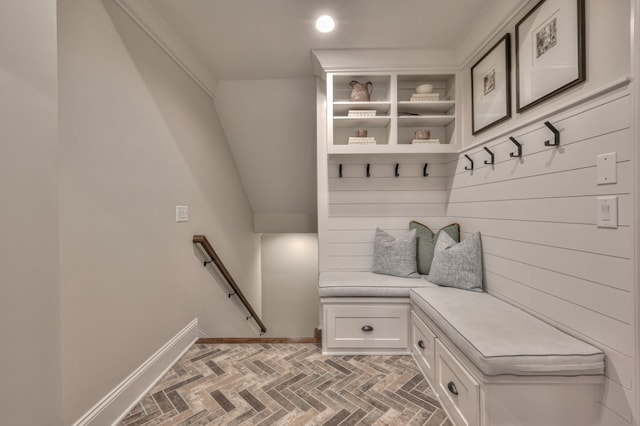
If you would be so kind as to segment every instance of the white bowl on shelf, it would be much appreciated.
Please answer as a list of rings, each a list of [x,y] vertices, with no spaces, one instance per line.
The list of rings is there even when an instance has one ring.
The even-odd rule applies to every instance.
[[[421,94],[427,94],[432,92],[433,90],[433,85],[429,84],[423,84],[416,87],[416,93]]]

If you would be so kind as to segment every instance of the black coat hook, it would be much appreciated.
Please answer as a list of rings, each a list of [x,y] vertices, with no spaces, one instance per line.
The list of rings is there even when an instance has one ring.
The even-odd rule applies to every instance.
[[[371,164],[367,163],[366,168],[366,177],[370,177],[370,165]]]
[[[343,177],[342,168],[342,164],[339,164],[339,177],[341,178]]]
[[[428,163],[425,163],[423,169],[423,177],[427,177],[428,175],[427,171]]]
[[[400,176],[399,171],[399,163],[396,163],[395,168],[395,177],[399,177]]]
[[[465,154],[465,157],[469,160],[470,164],[470,167],[465,167],[465,170],[473,170],[474,168],[474,162],[469,156]]]
[[[516,158],[522,157],[522,144],[517,141],[514,137],[509,137],[510,140],[516,145],[517,149],[517,153],[511,152],[509,157]]]
[[[560,144],[560,131],[552,125],[549,121],[544,121],[544,125],[552,131],[554,135],[554,143],[551,143],[549,140],[545,141],[544,145],[547,146],[559,146]]]
[[[489,161],[485,160],[484,163],[485,164],[489,165],[493,165],[495,161],[494,160],[494,153],[486,147],[484,147],[484,150],[490,154],[490,159]]]

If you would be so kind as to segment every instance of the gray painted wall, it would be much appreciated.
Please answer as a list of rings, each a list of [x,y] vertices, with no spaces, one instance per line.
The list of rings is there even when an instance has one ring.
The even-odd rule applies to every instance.
[[[113,1],[60,0],[59,5],[60,32],[60,270],[62,293],[62,362],[65,423],[71,424],[194,318],[198,316],[200,328],[213,337],[256,336],[236,304],[230,302],[222,285],[202,266],[191,242],[192,235],[205,233],[257,311],[261,306],[259,237],[253,233],[253,215],[212,101]],[[175,204],[190,205],[190,222],[175,223]]]
[[[315,82],[313,78],[300,79],[245,80],[221,81],[216,89],[215,102],[233,154],[255,214],[254,226],[256,232],[317,232],[316,217]]]
[[[0,145],[0,251],[0,369],[2,380],[0,387],[0,425],[56,425],[62,423],[60,387],[60,286],[58,276],[58,259],[57,138],[57,110],[56,1],[8,0],[0,3]]]
[[[262,271],[263,287],[263,319],[268,328],[267,337],[311,337],[318,323],[319,296],[317,291],[318,269],[318,244],[317,234],[263,234],[261,238]]]

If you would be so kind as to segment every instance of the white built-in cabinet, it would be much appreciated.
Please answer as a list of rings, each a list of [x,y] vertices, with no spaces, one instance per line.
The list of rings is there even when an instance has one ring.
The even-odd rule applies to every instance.
[[[456,72],[444,73],[430,73],[425,71],[413,73],[396,72],[326,73],[327,92],[327,154],[345,154],[456,153],[459,149],[456,121],[457,104],[460,91],[455,88],[459,79]],[[353,80],[363,83],[372,82],[371,100],[367,102],[351,102],[350,97],[352,89],[349,83]],[[432,84],[434,93],[439,93],[439,100],[414,102],[409,100],[420,84]],[[376,145],[349,145],[349,137],[355,136],[358,129],[367,129],[369,137],[375,137]],[[437,139],[441,142],[437,144],[411,144],[417,130],[431,130],[431,139]],[[349,117],[349,110],[375,110],[377,115],[369,117]]]

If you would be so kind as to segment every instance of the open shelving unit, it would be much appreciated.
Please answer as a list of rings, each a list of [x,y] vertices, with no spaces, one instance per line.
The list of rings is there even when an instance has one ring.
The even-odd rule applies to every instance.
[[[456,72],[445,74],[380,72],[382,73],[330,73],[326,74],[327,90],[327,132],[328,154],[405,153],[455,153],[459,149],[456,136]],[[371,81],[373,86],[370,102],[350,102],[351,87],[349,82],[353,80],[363,83]],[[426,83],[431,84],[434,88],[432,93],[437,93],[440,99],[431,101],[411,101],[410,99],[417,86]],[[366,129],[369,137],[375,138],[375,144],[349,145],[349,137],[354,136],[359,129]],[[422,144],[411,144],[416,131],[425,129],[431,131],[431,139],[438,139],[440,143]],[[349,117],[350,110],[366,110],[375,111],[375,116],[365,117]]]

